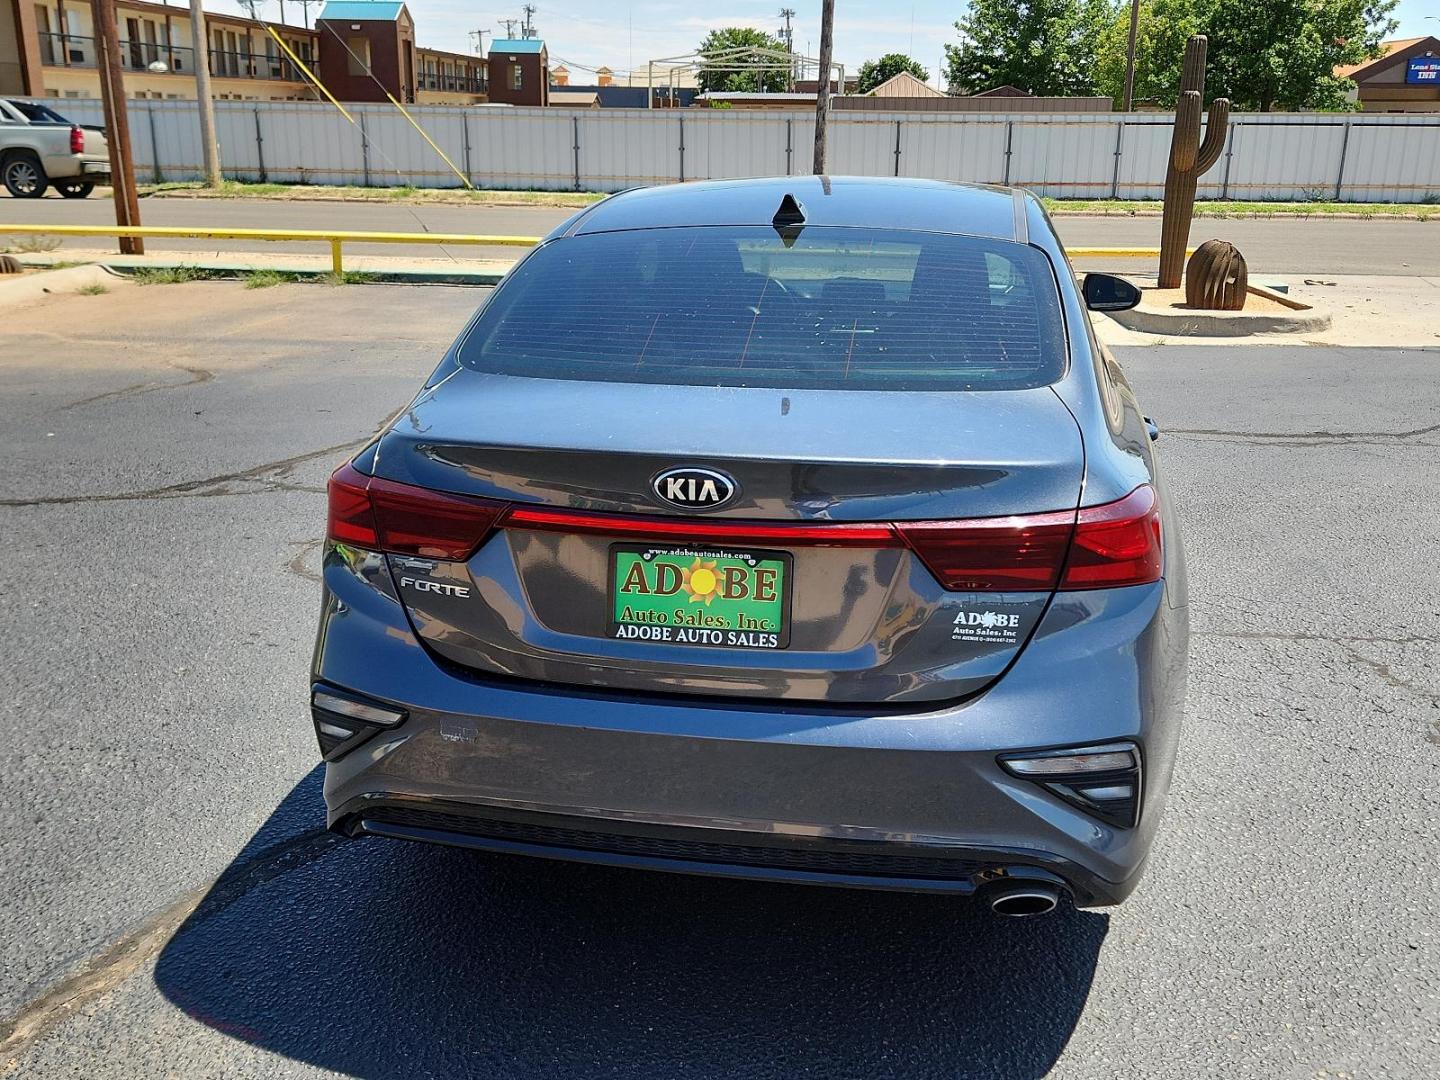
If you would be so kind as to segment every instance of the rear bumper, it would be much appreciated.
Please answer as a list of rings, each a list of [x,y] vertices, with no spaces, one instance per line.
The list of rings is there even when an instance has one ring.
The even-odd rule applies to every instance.
[[[1070,892],[1081,905],[1118,903],[1126,892],[1076,866],[1038,852],[841,840],[770,833],[647,825],[612,819],[584,818],[424,799],[362,799],[333,815],[333,829],[350,836],[379,836],[502,853],[552,858],[636,869],[828,886],[968,895],[1004,884],[1044,882]]]
[[[1154,834],[1168,785],[1184,688],[1185,612],[1167,604],[1164,584],[1059,597],[1029,646],[1003,680],[973,700],[932,712],[870,715],[755,703],[589,693],[509,680],[484,680],[435,659],[415,637],[384,579],[333,555],[325,559],[326,599],[313,674],[320,681],[405,706],[408,718],[326,766],[325,792],[331,827],[353,834],[372,834],[648,868],[829,884],[969,893],[1005,876],[1062,883],[1082,906],[1119,902],[1134,888]],[[1141,746],[1145,769],[1141,822],[1133,829],[1111,827],[999,768],[996,754],[1033,748],[1088,744],[1130,738]]]

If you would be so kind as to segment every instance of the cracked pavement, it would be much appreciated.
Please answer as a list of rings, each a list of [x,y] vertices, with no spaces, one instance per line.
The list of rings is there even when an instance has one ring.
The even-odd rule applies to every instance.
[[[54,299],[8,317],[0,348],[0,531],[0,688],[5,694],[0,911],[0,1070],[10,1076],[940,1077],[1413,1078],[1440,1076],[1440,932],[1433,897],[1440,811],[1440,350],[1238,345],[1116,348],[1160,436],[1189,551],[1193,630],[1190,708],[1168,816],[1144,884],[1123,908],[1000,924],[950,900],[705,880],[495,857],[324,834],[316,753],[304,706],[326,472],[407,400],[482,295],[468,289],[294,285],[252,292],[233,284],[196,283]]]

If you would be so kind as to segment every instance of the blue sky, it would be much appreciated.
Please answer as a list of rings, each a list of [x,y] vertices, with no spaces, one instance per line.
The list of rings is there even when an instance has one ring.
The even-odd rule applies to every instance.
[[[535,24],[553,56],[573,67],[643,68],[647,59],[691,52],[711,27],[749,25],[775,33],[780,25],[781,0],[720,0],[711,5],[659,0],[638,3],[631,0],[536,0]],[[936,77],[944,43],[956,41],[953,23],[966,6],[955,0],[837,0],[835,58],[853,72],[863,60],[894,51],[910,53]],[[469,52],[468,30],[503,31],[502,18],[520,18],[520,4],[498,3],[493,0],[406,0],[416,23],[420,45]],[[1424,18],[1440,15],[1436,0],[1402,0],[1395,13],[1400,20],[1399,37],[1440,34],[1440,22]],[[787,0],[797,13],[793,23],[796,49],[813,56],[818,50],[819,0]],[[236,0],[207,0],[207,9],[239,12]],[[285,0],[286,22],[301,23],[298,0]],[[262,18],[279,18],[279,0],[262,0]],[[576,70],[571,81],[582,81],[585,72]],[[319,10],[318,1],[310,7],[312,18]]]

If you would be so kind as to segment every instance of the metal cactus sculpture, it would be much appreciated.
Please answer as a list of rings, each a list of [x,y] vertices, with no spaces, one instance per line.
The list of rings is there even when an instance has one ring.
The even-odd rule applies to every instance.
[[[1190,259],[1185,269],[1185,285],[1186,305],[1191,308],[1207,310],[1243,310],[1247,294],[1248,274],[1246,260],[1232,243],[1212,238],[1200,245]]]
[[[1227,99],[1217,98],[1211,103],[1203,143],[1200,138],[1202,101],[1204,92],[1207,39],[1204,35],[1193,35],[1186,47],[1165,186],[1158,286],[1162,289],[1174,289],[1180,287],[1186,245],[1192,220],[1198,178],[1214,165],[1223,150],[1227,132],[1230,104]]]

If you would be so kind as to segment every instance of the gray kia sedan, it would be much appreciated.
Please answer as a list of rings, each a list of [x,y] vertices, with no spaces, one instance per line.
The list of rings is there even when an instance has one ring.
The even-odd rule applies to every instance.
[[[1043,207],[1025,191],[896,179],[790,177],[686,184],[621,193],[575,215],[524,258],[489,296],[408,408],[330,480],[323,608],[313,665],[312,716],[324,757],[329,825],[338,831],[643,868],[820,884],[956,892],[1012,915],[1119,902],[1135,888],[1166,802],[1186,686],[1187,602],[1181,541],[1153,443],[1157,433],[1086,313],[1132,306],[1139,293],[1121,278],[1090,274],[1079,286]]]

